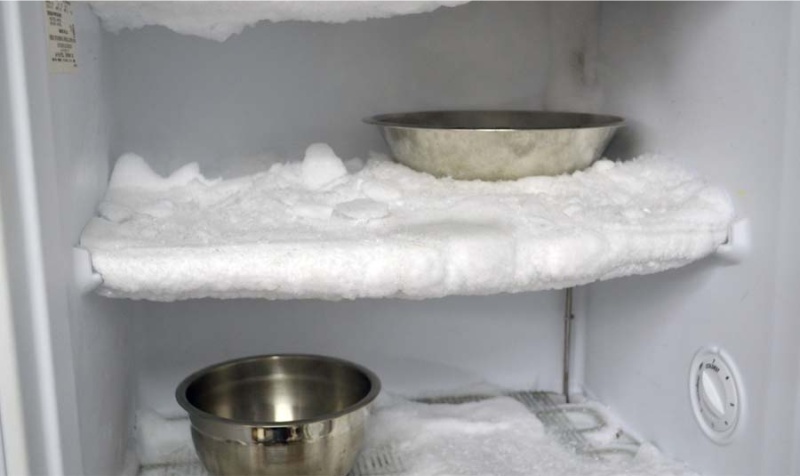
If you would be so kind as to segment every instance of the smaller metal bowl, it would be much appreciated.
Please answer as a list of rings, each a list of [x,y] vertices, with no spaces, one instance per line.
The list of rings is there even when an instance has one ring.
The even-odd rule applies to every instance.
[[[347,361],[330,357],[309,355],[265,355],[229,361],[203,369],[187,377],[176,390],[177,402],[189,413],[195,450],[206,469],[214,475],[259,476],[323,475],[330,476],[344,476],[351,470],[363,443],[365,425],[371,404],[380,392],[380,382],[377,376],[366,368]]]
[[[469,180],[513,180],[532,175],[557,175],[583,169],[599,158],[618,128],[624,124],[623,119],[615,116],[558,112],[497,110],[493,111],[433,111],[387,114],[365,118],[364,122],[379,126],[394,158],[413,169],[441,177]]]

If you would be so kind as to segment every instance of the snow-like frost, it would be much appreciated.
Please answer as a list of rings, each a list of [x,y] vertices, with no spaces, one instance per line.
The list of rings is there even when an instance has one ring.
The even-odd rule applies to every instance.
[[[391,455],[396,467],[381,468],[379,474],[389,476],[524,476],[544,474],[551,476],[697,476],[683,464],[668,459],[650,444],[636,445],[635,455],[603,460],[579,453],[558,443],[555,438],[547,433],[541,421],[518,401],[508,397],[498,397],[472,403],[454,404],[423,404],[384,394],[376,402],[368,421],[362,457],[370,455]],[[138,413],[137,442],[140,459],[156,467],[145,467],[142,474],[150,476],[173,474],[206,474],[193,455],[188,419],[168,420],[146,411]],[[589,403],[607,421],[615,421],[601,405]],[[608,430],[619,431],[616,426],[611,425]]]
[[[442,6],[453,6],[467,3],[463,1],[212,1],[91,1],[91,7],[106,30],[116,33],[124,29],[136,29],[151,25],[163,26],[181,34],[197,36],[222,42],[261,21],[304,21],[330,23],[341,23],[427,12],[434,10]]]
[[[158,300],[173,300],[206,297],[234,298],[238,297],[351,299],[369,297],[429,298],[450,295],[487,294],[563,288],[620,276],[652,273],[687,264],[713,252],[725,240],[735,212],[728,194],[666,158],[648,155],[621,164],[602,159],[586,170],[556,177],[531,177],[509,182],[461,181],[435,178],[376,155],[361,168],[350,172],[327,146],[314,145],[303,161],[278,164],[263,172],[227,180],[207,180],[193,163],[164,178],[151,171],[142,158],[128,154],[119,159],[99,213],[85,229],[80,243],[91,252],[94,267],[103,277],[103,295]]]

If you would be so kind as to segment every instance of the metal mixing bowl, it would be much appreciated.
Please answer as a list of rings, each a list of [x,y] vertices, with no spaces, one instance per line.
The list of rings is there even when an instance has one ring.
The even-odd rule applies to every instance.
[[[217,475],[269,475],[274,476],[309,475],[343,476],[350,471],[362,446],[365,424],[371,404],[380,391],[380,381],[374,373],[356,364],[331,357],[308,355],[267,355],[238,359],[205,368],[187,377],[177,388],[176,397],[180,405],[189,413],[194,444],[198,455],[208,471]]]
[[[534,175],[555,175],[571,172],[585,168],[600,157],[617,129],[623,125],[623,119],[613,116],[576,113],[504,110],[500,111],[429,111],[379,115],[364,119],[365,123],[379,125],[395,159],[413,169],[441,177],[447,176],[458,179],[511,180]]]

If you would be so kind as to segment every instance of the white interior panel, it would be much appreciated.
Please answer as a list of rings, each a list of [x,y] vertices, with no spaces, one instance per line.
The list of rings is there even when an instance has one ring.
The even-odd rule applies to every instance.
[[[793,3],[790,14],[791,30],[787,55],[786,120],[784,127],[784,149],[780,188],[779,221],[777,232],[775,293],[774,302],[774,325],[772,329],[771,358],[769,364],[769,390],[766,412],[765,428],[775,437],[765,439],[762,448],[765,460],[762,472],[776,474],[782,472],[800,474],[800,414],[800,320],[797,313],[800,305],[800,255],[800,222],[798,218],[797,205],[800,201],[800,116],[800,6]]]
[[[15,414],[4,416],[11,424],[8,438],[15,452],[7,455],[11,471],[28,471],[41,474],[80,470],[80,440],[65,436],[74,434],[78,423],[76,411],[66,295],[63,291],[65,271],[63,256],[59,256],[60,224],[57,201],[49,88],[45,59],[44,10],[40,4],[4,4],[2,8],[4,63],[3,98],[2,134],[3,148],[0,190],[3,194],[4,246],[9,268],[13,273],[9,289],[18,382],[9,381],[12,392],[17,387],[21,398]],[[17,420],[21,417],[24,422],[24,430],[20,429]]]
[[[140,407],[156,410],[166,416],[180,413],[173,393],[181,379],[201,367],[240,356],[287,352],[324,354],[355,360],[379,374],[387,391],[411,394],[450,391],[489,384],[510,388],[530,388],[558,390],[560,382],[560,337],[563,291],[484,297],[455,297],[422,301],[392,300],[323,301],[197,300],[165,304],[147,303],[136,320],[139,363]]]
[[[10,106],[0,108],[0,144],[3,144],[6,152],[0,156],[0,209],[0,379],[4,383],[0,390],[0,440],[0,469],[0,474],[4,475],[9,471],[17,473],[28,472],[27,446],[25,412],[23,400],[23,381],[19,361],[24,358],[17,350],[14,311],[19,311],[19,304],[14,301],[20,290],[19,281],[24,272],[15,272],[15,279],[11,279],[11,267],[17,265],[22,271],[22,256],[18,253],[10,253],[11,246],[19,244],[21,237],[19,231],[12,234],[11,230],[19,230],[19,207],[12,207],[9,202],[16,201],[14,197],[18,193],[15,181],[16,170],[13,152],[17,151],[14,122],[16,113],[11,106],[12,96],[10,68],[0,74],[0,103]],[[4,34],[0,36],[0,64],[8,64],[13,46],[7,26],[12,20],[12,4],[5,4],[0,7],[0,21],[4,27]]]
[[[60,233],[51,243],[66,273],[52,292],[65,294],[67,308],[58,311],[69,317],[69,334],[72,339],[74,378],[80,437],[82,456],[83,474],[117,474],[122,467],[127,450],[131,424],[132,373],[129,369],[132,355],[129,349],[130,334],[125,312],[130,303],[104,299],[91,293],[83,294],[72,279],[71,248],[77,244],[82,228],[94,213],[98,202],[104,193],[109,173],[109,155],[110,123],[106,58],[99,22],[86,4],[76,3],[74,7],[77,47],[78,69],[75,73],[52,73],[48,74],[53,138],[55,188],[48,193],[56,195],[48,206],[54,206],[49,224],[60,224]]]
[[[786,72],[790,5],[749,3],[608,3],[601,6],[601,72],[609,111],[630,118],[629,127],[613,145],[611,154],[625,156],[645,150],[673,153],[714,181],[723,184],[733,195],[739,215],[752,222],[752,250],[741,264],[728,266],[712,258],[682,269],[640,279],[624,279],[590,286],[588,299],[586,384],[588,389],[635,426],[642,435],[709,474],[759,474],[770,450],[761,444],[788,421],[765,430],[766,412],[774,302],[778,216],[784,159],[784,124],[787,87]],[[705,345],[719,345],[731,355],[742,375],[746,403],[739,433],[728,446],[719,446],[706,439],[693,419],[688,394],[689,367],[696,350]],[[785,460],[771,469],[781,474],[789,471]]]
[[[6,471],[6,465],[5,461],[3,441],[2,432],[2,419],[0,419],[0,476],[6,476],[7,472]]]
[[[425,14],[336,25],[296,22],[264,23],[222,43],[179,35],[160,26],[106,35],[113,69],[112,101],[115,120],[113,156],[132,151],[151,161],[158,172],[165,173],[191,161],[198,161],[207,177],[233,166],[228,159],[269,153],[285,159],[301,159],[307,144],[327,141],[341,158],[365,157],[369,150],[386,150],[377,128],[360,123],[362,118],[378,113],[441,108],[537,108],[541,106],[549,58],[546,3],[524,3],[470,4]]]

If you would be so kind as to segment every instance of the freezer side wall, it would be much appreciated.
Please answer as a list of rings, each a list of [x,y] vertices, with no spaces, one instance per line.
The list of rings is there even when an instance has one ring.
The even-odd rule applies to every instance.
[[[74,279],[71,258],[72,247],[77,245],[82,229],[94,213],[97,205],[105,190],[109,174],[110,112],[108,93],[107,54],[98,20],[85,3],[73,3],[79,68],[74,73],[49,73],[49,85],[55,166],[57,202],[53,203],[61,222],[58,254],[66,271],[60,292],[67,294],[69,309],[59,311],[69,316],[83,471],[87,475],[116,475],[122,471],[127,453],[131,431],[132,381],[129,322],[126,313],[131,304],[106,299],[79,288],[81,284]]]
[[[27,73],[22,43],[26,29],[32,26],[23,21],[19,4],[0,4],[0,20],[2,27],[0,38],[0,62],[3,66],[0,77],[0,140],[4,153],[0,154],[0,205],[2,209],[2,239],[5,282],[3,315],[2,398],[1,408],[5,435],[5,463],[8,471],[16,473],[47,472],[49,464],[58,456],[48,456],[53,449],[50,445],[38,444],[44,431],[43,404],[39,389],[36,352],[34,348],[35,334],[33,327],[32,271],[26,266],[32,253],[29,249],[39,244],[28,239],[30,226],[26,226],[21,200],[25,186],[19,178],[28,147],[30,128],[23,118],[29,111],[28,99],[18,90],[26,81],[18,76]]]
[[[77,375],[82,372],[76,365],[73,344],[73,324],[77,319],[71,281],[71,242],[67,228],[74,220],[82,222],[84,218],[75,215],[71,200],[76,186],[65,174],[76,150],[58,138],[58,129],[72,127],[68,120],[59,117],[59,109],[70,101],[64,94],[80,91],[78,84],[60,91],[56,84],[61,81],[48,72],[45,11],[43,2],[4,5],[4,32],[9,45],[18,43],[21,49],[10,47],[8,76],[12,94],[14,136],[3,157],[3,199],[5,231],[11,273],[10,286],[17,358],[19,362],[29,469],[32,474],[82,474],[86,472],[82,450],[85,446],[79,436],[82,428]],[[67,118],[80,117],[84,107],[82,100],[78,100]],[[116,432],[105,439],[125,438],[125,432]],[[95,394],[95,398],[104,398],[106,391]],[[98,139],[88,134],[90,142]]]
[[[547,3],[472,3],[421,15],[336,25],[301,23],[262,23],[223,43],[183,36],[155,26],[108,36],[113,70],[113,154],[133,152],[143,155],[162,174],[190,161],[198,161],[209,176],[225,171],[230,175],[268,166],[272,159],[242,163],[233,158],[271,153],[279,159],[299,160],[309,142],[328,141],[343,158],[365,157],[370,150],[387,150],[376,128],[360,123],[362,117],[384,112],[434,108],[538,108],[543,105],[550,61],[550,30]],[[280,352],[314,352],[351,358],[377,370],[389,391],[416,393],[488,383],[517,387],[560,389],[562,292],[509,296],[450,298],[425,301],[363,300],[354,302],[214,300],[167,304],[145,304],[135,322],[139,364],[139,406],[171,414],[179,412],[172,392],[181,378],[201,366],[244,355]]]
[[[776,254],[777,260],[774,319],[772,334],[769,392],[767,404],[766,426],[772,436],[764,439],[762,448],[765,460],[763,474],[775,474],[786,469],[788,464],[792,464],[787,473],[800,475],[800,318],[800,246],[800,213],[797,208],[800,203],[800,5],[793,2],[790,15],[791,28],[787,59],[786,118],[784,129],[784,147]]]
[[[786,443],[779,435],[791,435],[792,419],[770,416],[771,375],[790,374],[780,367],[795,364],[772,359],[774,325],[789,316],[776,314],[775,297],[777,264],[797,255],[776,255],[779,241],[778,210],[789,205],[781,200],[781,186],[796,187],[796,182],[782,182],[782,175],[794,166],[784,164],[784,134],[787,87],[786,78],[791,5],[768,3],[606,3],[601,6],[600,45],[601,75],[608,111],[628,117],[629,127],[614,143],[608,154],[625,158],[643,152],[666,152],[731,191],[739,216],[750,220],[752,227],[752,250],[740,264],[728,265],[714,257],[682,269],[649,277],[621,279],[590,286],[588,299],[586,387],[640,432],[669,453],[710,474],[765,474],[787,474],[789,457],[763,465],[777,453],[771,450],[774,437],[778,446]],[[737,438],[728,446],[719,446],[706,439],[692,417],[689,396],[689,366],[695,352],[705,345],[719,345],[730,353],[742,375],[745,394],[745,415]],[[793,280],[795,293],[799,286],[796,273],[779,278]],[[792,407],[773,410],[791,417]],[[784,388],[796,392],[797,383],[787,382]],[[790,192],[783,200],[797,199],[796,192]]]

